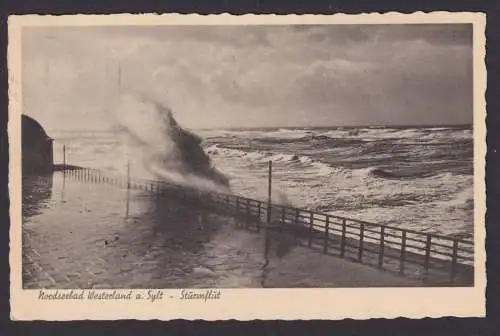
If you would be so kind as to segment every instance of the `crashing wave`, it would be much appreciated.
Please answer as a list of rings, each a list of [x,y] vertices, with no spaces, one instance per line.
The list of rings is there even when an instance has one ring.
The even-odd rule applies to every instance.
[[[167,107],[140,94],[129,94],[121,97],[120,101],[114,112],[117,124],[115,129],[126,135],[130,145],[140,147],[145,168],[158,178],[170,182],[202,188],[219,188],[225,190],[229,188],[229,179],[212,165],[211,159],[202,148],[202,139],[180,126],[173,116],[172,111]]]

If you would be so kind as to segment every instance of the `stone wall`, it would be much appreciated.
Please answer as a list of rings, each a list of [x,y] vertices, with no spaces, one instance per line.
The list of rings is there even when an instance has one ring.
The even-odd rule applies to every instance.
[[[35,174],[48,173],[52,171],[53,161],[53,140],[47,134],[41,125],[33,119],[24,115],[22,117],[22,168],[23,174]]]

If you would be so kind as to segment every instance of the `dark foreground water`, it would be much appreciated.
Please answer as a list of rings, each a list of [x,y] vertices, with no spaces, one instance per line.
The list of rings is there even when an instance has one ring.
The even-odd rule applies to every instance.
[[[419,282],[400,277],[365,266],[311,251],[295,245],[290,241],[271,241],[267,264],[264,252],[265,241],[263,233],[254,233],[238,227],[240,223],[233,218],[204,212],[187,204],[181,204],[173,199],[158,198],[145,192],[132,190],[127,208],[127,190],[114,185],[98,184],[77,181],[57,172],[53,177],[41,177],[25,178],[23,182],[23,288],[194,288],[327,287],[418,286]]]

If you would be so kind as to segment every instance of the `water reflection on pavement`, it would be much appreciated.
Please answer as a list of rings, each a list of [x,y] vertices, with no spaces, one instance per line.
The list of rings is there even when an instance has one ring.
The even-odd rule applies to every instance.
[[[63,177],[62,173],[57,173],[52,177],[40,177],[24,178],[23,185],[23,283],[25,288],[170,288],[193,287],[259,287],[259,274],[256,270],[262,262],[262,252],[258,242],[259,237],[245,232],[232,230],[233,220],[228,217],[205,213],[190,206],[171,199],[160,198],[140,191],[131,190],[129,216],[126,216],[126,189],[115,185],[93,184]]]
[[[46,177],[26,177],[23,181],[23,268],[23,288],[201,288],[304,287],[318,287],[382,284],[390,286],[416,284],[404,279],[381,273],[361,265],[353,265],[343,260],[321,255],[296,247],[292,241],[281,238],[272,239],[269,266],[265,258],[265,235],[239,229],[235,219],[229,216],[218,215],[202,210],[198,206],[183,203],[171,197],[158,197],[144,191],[131,190],[127,208],[127,189],[116,185],[83,182],[59,173]],[[351,274],[353,270],[362,275]]]

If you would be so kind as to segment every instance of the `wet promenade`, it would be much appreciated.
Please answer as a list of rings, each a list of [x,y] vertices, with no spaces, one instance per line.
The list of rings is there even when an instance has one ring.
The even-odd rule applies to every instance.
[[[23,184],[23,288],[214,288],[312,287],[420,286],[421,283],[367,266],[312,251],[294,244],[293,240],[274,234],[268,236],[267,260],[265,252],[266,241],[264,231],[257,233],[243,229],[240,221],[228,216],[216,215],[169,198],[158,197],[147,192],[138,190],[130,190],[130,202],[127,208],[127,190],[116,185],[95,184],[62,177],[64,173],[58,172],[52,177],[26,178]]]

